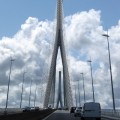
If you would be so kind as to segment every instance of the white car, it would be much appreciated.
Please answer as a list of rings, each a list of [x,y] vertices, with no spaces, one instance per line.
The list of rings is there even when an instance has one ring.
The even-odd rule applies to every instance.
[[[92,120],[90,119],[101,120],[101,110],[100,103],[90,102],[87,103],[85,103],[83,107],[82,113],[82,117],[81,118],[86,120],[87,119]]]

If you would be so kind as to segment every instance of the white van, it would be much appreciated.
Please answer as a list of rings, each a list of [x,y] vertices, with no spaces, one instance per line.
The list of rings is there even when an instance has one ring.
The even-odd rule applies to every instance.
[[[90,102],[86,103],[85,103],[83,107],[82,114],[82,119],[87,120],[87,119],[92,120],[92,119],[97,120],[101,120],[101,110],[100,103]]]

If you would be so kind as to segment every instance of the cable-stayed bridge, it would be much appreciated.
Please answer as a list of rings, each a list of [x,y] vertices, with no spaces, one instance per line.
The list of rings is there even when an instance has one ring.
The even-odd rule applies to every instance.
[[[54,45],[52,57],[51,66],[50,68],[48,81],[45,95],[44,106],[45,108],[50,106],[54,108],[55,96],[55,91],[56,73],[56,61],[58,52],[58,48],[60,48],[62,62],[63,68],[63,88],[61,86],[61,71],[59,71],[59,80],[58,95],[57,104],[56,108],[58,108],[59,101],[60,103],[60,107],[62,108],[66,108],[70,109],[73,105],[73,102],[71,88],[69,75],[67,63],[65,47],[64,43],[63,26],[63,0],[57,0],[57,14],[56,31],[55,41]],[[103,110],[102,113],[104,119],[119,119],[111,116],[114,116],[116,114],[115,111],[115,104],[113,100],[113,110],[108,112],[107,110]],[[94,89],[93,82],[92,69],[91,60],[89,60],[91,69],[92,84],[93,94],[93,102],[95,102]],[[62,95],[61,89],[63,89],[63,92],[64,97],[62,100]],[[84,92],[84,103],[85,101],[85,90]],[[80,97],[79,100],[79,105],[78,105],[80,108]],[[49,120],[53,119],[54,117],[52,118],[48,118],[48,120],[51,119]],[[77,106],[77,100],[76,102],[76,108]],[[110,113],[109,115],[105,113]],[[107,115],[110,117],[105,117]],[[82,73],[81,73],[82,75],[84,74]],[[84,81],[84,78],[83,79]],[[79,84],[78,85],[79,87]]]
[[[73,98],[71,88],[69,73],[68,68],[67,60],[66,55],[66,51],[64,42],[65,42],[63,30],[63,0],[57,0],[57,4],[56,27],[55,41],[53,49],[52,58],[50,66],[49,75],[47,83],[45,95],[44,99],[44,103],[43,108],[47,109],[48,108],[53,109],[51,108],[56,108],[57,110],[60,106],[61,109],[67,109],[69,110],[73,105]],[[59,71],[59,85],[57,91],[55,91],[56,85],[56,67],[58,51],[59,49],[61,54],[61,59],[63,67],[63,70],[61,71]],[[116,110],[116,112],[111,110],[102,110],[102,118],[103,120],[110,119],[114,120],[115,119],[119,119],[120,116],[119,115],[120,112]],[[46,118],[46,120],[48,119],[53,120],[57,118],[57,117],[61,120],[62,118],[65,119],[74,119],[74,117],[73,116],[69,116],[69,112],[67,111],[57,111],[53,117]],[[55,98],[55,94],[57,94],[57,99]],[[7,107],[6,110],[7,112]],[[47,110],[46,112],[48,112]],[[12,62],[12,59],[11,60]],[[32,85],[32,82],[31,83]],[[79,105],[80,107],[80,104]],[[62,116],[64,117],[61,117]]]

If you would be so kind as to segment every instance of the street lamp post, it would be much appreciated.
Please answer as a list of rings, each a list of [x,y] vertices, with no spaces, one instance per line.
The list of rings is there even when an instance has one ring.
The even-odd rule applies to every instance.
[[[35,94],[34,102],[34,106],[35,108],[36,96],[37,89],[37,85],[36,83]]]
[[[23,92],[23,88],[25,77],[25,73],[27,72],[24,72],[23,75],[22,88],[21,96],[20,107],[21,109],[22,104]]]
[[[86,100],[85,95],[85,91],[84,80],[84,74],[83,73],[79,73],[82,75],[83,82],[83,86],[84,96],[84,104]]]
[[[92,67],[91,61],[92,62],[91,60],[86,61],[90,63],[91,74],[92,84],[93,97],[93,102],[95,102],[94,89],[93,80]]]
[[[6,102],[5,113],[6,115],[8,103],[9,95],[9,90],[10,82],[10,78],[12,67],[12,62],[16,60],[14,58],[13,60],[11,56],[11,60],[9,61],[11,61],[10,66],[9,78],[8,83],[7,96]]]
[[[43,102],[43,98],[42,100],[43,96],[43,92],[44,93],[41,86],[40,88],[39,86],[40,94],[40,103]],[[40,105],[42,108],[41,104]]]
[[[75,89],[75,96],[76,106],[77,108],[77,92],[76,94],[77,90],[76,92],[76,86]]]
[[[80,83],[79,85],[80,80],[78,80],[78,88],[79,100],[79,108],[81,105],[80,94]]]
[[[108,38],[111,37],[107,34],[109,33],[101,35],[107,38],[108,47],[108,52],[109,60],[110,74],[111,81],[112,95],[113,103],[113,107],[114,113],[116,111],[115,106],[114,92],[113,83],[112,70],[111,61],[110,50],[109,39]]]
[[[30,104],[31,96],[31,92],[32,80],[31,81],[30,85],[30,89],[29,100],[29,106],[30,108]]]

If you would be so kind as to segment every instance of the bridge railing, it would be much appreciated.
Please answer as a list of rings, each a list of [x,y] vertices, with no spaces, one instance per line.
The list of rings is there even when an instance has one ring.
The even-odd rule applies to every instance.
[[[7,111],[8,114],[21,113],[22,111],[22,109],[18,108],[8,108]],[[5,110],[5,108],[0,108],[0,115],[3,115]]]
[[[102,109],[101,112],[102,115],[114,117],[120,117],[120,109],[116,110],[116,112],[115,112],[111,109]]]

